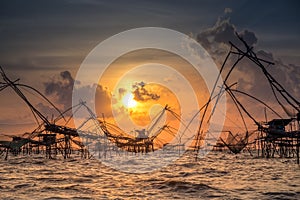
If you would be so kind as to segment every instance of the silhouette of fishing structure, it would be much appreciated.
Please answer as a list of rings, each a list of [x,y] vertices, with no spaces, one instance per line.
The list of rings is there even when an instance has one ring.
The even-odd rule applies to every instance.
[[[255,133],[257,131],[252,131],[251,134],[249,134],[246,136],[242,133],[237,133],[235,134],[230,131],[222,131],[222,133],[226,134],[226,139],[224,139],[221,137],[220,137],[218,142],[214,146],[214,150],[218,151],[222,151],[229,150],[233,153],[236,154],[240,153],[243,149],[245,149],[252,155],[251,149],[248,148],[249,142],[248,138],[250,137],[249,135],[251,135]]]
[[[300,103],[267,71],[266,66],[275,64],[268,61],[257,57],[250,46],[237,33],[237,36],[245,49],[242,49],[230,42],[231,47],[222,65],[214,86],[207,101],[194,116],[186,126],[179,115],[174,112],[166,105],[157,115],[150,124],[147,129],[135,130],[135,134],[126,133],[117,126],[106,121],[104,117],[100,118],[88,108],[84,102],[80,100],[79,104],[62,112],[46,97],[42,93],[30,86],[19,83],[19,79],[15,80],[9,79],[2,68],[0,68],[0,73],[4,82],[0,82],[0,92],[9,87],[28,105],[38,125],[36,129],[21,136],[11,136],[12,141],[0,141],[0,156],[4,156],[6,160],[9,152],[16,156],[22,152],[26,154],[45,152],[47,158],[52,158],[60,153],[65,158],[69,158],[74,151],[81,153],[81,157],[85,158],[89,158],[98,154],[99,157],[105,157],[117,148],[126,152],[139,153],[147,153],[155,150],[155,145],[163,147],[169,143],[163,140],[158,137],[165,131],[175,137],[177,130],[170,126],[166,125],[159,127],[157,126],[166,112],[172,114],[186,129],[179,135],[179,145],[183,145],[180,141],[192,122],[200,113],[199,127],[194,139],[192,147],[196,155],[196,159],[199,152],[203,146],[205,137],[208,133],[205,129],[205,124],[209,124],[212,117],[216,111],[217,106],[222,96],[226,93],[231,99],[237,110],[244,127],[245,133],[234,133],[229,130],[218,130],[228,135],[226,138],[220,137],[219,142],[214,145],[215,149],[222,149],[226,148],[236,154],[246,150],[251,153],[253,145],[259,157],[264,157],[268,158],[277,156],[282,157],[296,157],[299,164],[300,130]],[[250,61],[258,67],[269,83],[272,92],[279,106],[287,113],[290,118],[283,118],[270,106],[263,101],[245,92],[233,88],[237,83],[229,84],[228,81],[233,71],[244,58]],[[241,102],[237,95],[241,95],[251,99],[263,106],[278,117],[269,121],[259,122]],[[21,89],[31,90],[40,96],[56,110],[58,117],[51,121],[46,117],[35,107],[30,102],[24,94]],[[85,121],[77,128],[68,127],[68,124],[71,120],[73,115],[70,115],[68,119],[66,113],[72,110],[76,112],[83,108],[89,113],[90,118]],[[245,117],[250,118],[258,128],[250,131],[245,121]],[[224,76],[228,59],[234,55],[236,59]],[[217,84],[221,76],[224,77],[223,83],[219,88]],[[248,139],[257,133],[256,139],[252,141]],[[287,110],[294,109],[296,114],[292,114]],[[64,121],[63,125],[59,124],[58,121]],[[217,95],[214,93],[219,89]]]
[[[98,129],[97,133],[101,134],[97,136],[101,136],[107,139],[104,144],[107,148],[111,148],[115,149],[116,147],[123,150],[127,152],[140,153],[146,153],[155,151],[155,144],[162,147],[168,143],[162,140],[158,138],[161,133],[165,132],[173,136],[175,136],[176,129],[168,125],[163,125],[162,127],[158,127],[159,122],[167,111],[179,120],[181,120],[177,114],[167,105],[159,112],[157,114],[153,119],[147,129],[134,130],[135,134],[131,134],[124,131],[114,124],[107,122],[103,115],[102,119],[96,117],[96,116],[86,104],[81,103],[87,110],[90,114],[90,118],[83,122],[79,129],[84,126],[87,122],[91,120],[95,123],[95,127]],[[83,131],[79,130],[80,136],[84,137],[84,133],[82,136],[82,132]],[[106,145],[110,144],[110,146]]]
[[[224,91],[228,94],[236,107],[244,125],[245,130],[245,134],[240,135],[234,134],[230,131],[224,131],[228,133],[227,139],[220,138],[220,142],[216,145],[217,149],[225,147],[229,149],[232,153],[239,153],[246,148],[251,153],[249,146],[254,144],[254,147],[257,149],[259,157],[273,157],[277,155],[280,157],[296,157],[299,165],[300,127],[299,123],[300,119],[300,102],[288,92],[267,70],[265,66],[274,65],[274,63],[257,57],[253,50],[245,41],[245,40],[236,33],[237,37],[244,47],[243,50],[231,42],[229,42],[231,46],[229,51],[222,65],[212,92],[205,106],[200,122],[199,128],[196,137],[196,143],[194,147],[194,150],[197,154],[201,148],[202,140],[204,138],[202,129],[205,117],[208,115],[209,121],[214,112],[220,98],[224,93]],[[273,108],[254,96],[242,91],[233,88],[232,86],[236,84],[229,85],[228,80],[232,72],[244,58],[250,60],[253,64],[259,68],[269,84],[273,95],[278,103],[278,107],[282,107],[283,109],[290,118],[282,118]],[[276,115],[279,119],[273,119],[262,123],[255,119],[251,113],[241,102],[236,94],[242,95],[256,101],[257,103],[263,105],[267,109]],[[225,75],[223,80],[223,84],[220,88],[219,94],[215,97],[211,97],[217,88],[217,83],[223,73],[228,60],[231,56],[235,56],[236,60]],[[246,124],[244,114],[254,122],[257,127],[257,130],[249,131]],[[249,139],[254,133],[258,133],[257,137],[254,141],[250,142]],[[208,106],[213,106],[212,112],[208,113]],[[297,114],[292,114],[287,110],[294,109]],[[217,98],[214,105],[211,105],[214,98]]]
[[[159,122],[167,111],[180,121],[180,116],[177,114],[167,105],[156,115],[147,129],[135,130],[136,135],[126,133],[117,126],[113,124],[106,122],[104,116],[100,120],[82,100],[79,104],[62,112],[45,96],[33,87],[19,83],[19,79],[13,81],[9,79],[2,68],[0,66],[0,73],[4,82],[0,82],[0,92],[9,87],[26,103],[34,117],[38,127],[31,132],[20,136],[5,135],[13,139],[10,141],[0,141],[0,155],[7,159],[9,152],[16,156],[21,153],[26,154],[36,153],[37,154],[44,152],[47,158],[53,158],[60,153],[65,159],[70,157],[71,154],[76,151],[81,153],[81,157],[85,158],[89,158],[93,156],[97,153],[99,157],[106,156],[108,152],[117,148],[128,152],[141,153],[147,153],[155,150],[155,145],[163,146],[167,143],[158,137],[163,131],[174,136],[176,131],[173,127],[166,125],[158,127]],[[22,91],[22,89],[33,91],[48,103],[56,110],[58,117],[50,121],[32,104]],[[72,119],[74,113],[67,118],[66,114],[72,110],[76,112],[84,107],[91,117],[83,122],[77,129],[67,126]],[[64,125],[59,124],[58,121],[63,121]],[[89,152],[93,152],[92,156]]]
[[[75,137],[78,137],[78,134],[75,129],[65,126],[57,125],[56,122],[60,117],[67,121],[63,115],[59,110],[50,100],[37,90],[30,86],[23,84],[19,83],[19,79],[13,81],[7,77],[3,69],[0,67],[0,73],[2,77],[3,82],[0,83],[1,84],[0,91],[1,91],[9,87],[26,103],[30,110],[33,115],[38,127],[30,133],[26,133],[20,137],[13,137],[13,141],[0,141],[0,148],[4,148],[6,152],[5,159],[7,159],[8,153],[9,151],[14,152],[21,152],[21,148],[27,149],[27,153],[31,153],[33,148],[38,154],[42,148],[44,151],[45,149],[46,157],[52,158],[53,152],[58,153],[58,151],[66,158],[70,156],[71,152],[71,143]],[[33,106],[22,91],[21,89],[29,90],[30,92],[34,92],[51,105],[59,114],[59,118],[58,118],[50,122],[38,109]],[[57,137],[58,134],[61,137]]]

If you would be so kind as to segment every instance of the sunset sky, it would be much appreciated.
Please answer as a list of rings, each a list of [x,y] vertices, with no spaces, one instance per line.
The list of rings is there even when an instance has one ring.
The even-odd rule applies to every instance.
[[[300,5],[298,1],[255,1],[251,0],[229,1],[125,1],[70,0],[42,1],[0,1],[0,64],[12,79],[20,78],[22,83],[28,84],[38,89],[53,101],[59,108],[63,110],[71,106],[72,94],[72,87],[78,69],[85,58],[98,44],[109,37],[132,28],[147,27],[160,27],[172,29],[189,35],[200,43],[212,57],[218,66],[222,63],[229,48],[228,40],[235,42],[234,31],[242,34],[261,56],[276,63],[275,67],[270,69],[274,75],[295,97],[300,98],[299,82],[300,78],[300,15],[299,11]],[[140,77],[135,79],[131,73],[127,74],[130,81],[125,84],[115,87],[119,77],[123,75],[130,69],[150,63],[157,63],[170,66],[180,71],[191,81],[194,88],[199,102],[199,107],[203,105],[207,89],[202,79],[195,79],[193,70],[186,70],[189,64],[165,52],[157,52],[149,50],[142,52],[133,52],[122,57],[114,62],[99,83],[96,97],[102,102],[109,103],[111,99],[123,103],[117,108],[126,107],[131,112],[132,118],[139,126],[145,126],[150,118],[144,114],[150,105],[168,103],[180,114],[176,94],[166,88],[148,82]],[[34,122],[28,109],[24,104],[9,88],[0,92],[0,133],[22,132],[25,128],[32,127]],[[272,104],[272,99],[266,83],[262,82],[257,70],[246,61],[242,67],[233,73],[231,82],[238,82],[238,87],[259,97]],[[51,108],[27,92],[33,103],[51,119]],[[227,124],[233,125],[230,121],[237,121],[234,110],[227,115],[233,115]],[[104,108],[97,114],[104,113],[110,118],[109,111]],[[124,103],[124,97],[130,99],[130,104]],[[162,79],[169,81],[170,77],[166,74]],[[249,104],[249,108],[254,110],[253,104]],[[176,91],[184,95],[185,91]],[[256,114],[262,114],[260,108]],[[139,90],[144,87],[147,92]],[[138,85],[144,82],[146,86]],[[137,96],[127,96],[131,93]],[[141,103],[145,104],[138,109]]]

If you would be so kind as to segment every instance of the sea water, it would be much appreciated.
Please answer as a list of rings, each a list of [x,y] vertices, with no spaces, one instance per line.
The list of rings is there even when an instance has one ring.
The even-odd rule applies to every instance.
[[[75,157],[65,159],[58,157],[55,159],[47,159],[42,155],[16,156],[11,156],[6,160],[0,159],[0,199],[164,199],[284,199],[300,199],[300,166],[296,163],[295,159],[264,159],[252,157],[246,153],[235,155],[223,152],[210,152],[208,155],[196,161],[190,157],[183,157],[175,162],[154,171],[143,173],[126,173],[109,167],[105,165],[97,159],[82,159]],[[148,165],[146,161],[144,165]]]

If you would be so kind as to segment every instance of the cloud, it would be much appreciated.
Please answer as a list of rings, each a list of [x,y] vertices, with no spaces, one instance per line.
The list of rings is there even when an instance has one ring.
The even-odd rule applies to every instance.
[[[46,104],[39,102],[36,106],[37,110],[43,114],[49,121],[51,121],[60,115],[56,109],[49,105],[44,105]]]
[[[121,99],[127,91],[125,88],[119,88],[118,91],[119,95],[119,99]]]
[[[64,111],[72,107],[72,94],[74,86],[74,83],[80,85],[80,83],[76,82],[69,71],[62,71],[59,75],[44,83],[45,88],[44,93],[54,104],[57,107],[62,111]],[[111,103],[112,97],[108,89],[99,84],[95,84],[91,86],[77,87],[76,90],[82,95],[83,100],[85,96],[92,96],[91,93],[96,91],[95,95],[96,109],[97,114],[103,114],[107,117],[112,116],[111,107]],[[47,105],[43,103],[38,103],[36,106],[40,112],[49,117],[56,117],[60,114],[50,105]],[[67,115],[71,115],[72,110],[65,114]]]
[[[230,8],[225,8],[224,11],[225,14],[232,13],[232,9]]]
[[[230,18],[226,18],[220,17],[212,28],[209,28],[199,33],[196,38],[199,43],[211,54],[214,56],[220,56],[228,52],[229,48],[229,41],[233,42],[235,44],[240,45],[240,43],[238,39],[234,33],[238,32],[235,26],[230,22]],[[248,30],[244,30],[244,31],[239,32],[239,35],[243,37],[246,42],[251,46],[255,45],[257,42],[257,38],[254,32],[252,32]]]
[[[151,100],[155,100],[155,101],[159,99],[160,97],[160,96],[149,89],[147,88],[147,84],[143,82],[139,82],[141,83],[137,83],[132,86],[134,89],[133,93],[134,95],[134,99],[137,101],[141,101],[143,102]]]
[[[61,105],[64,110],[65,110],[71,107],[72,103],[72,92],[74,84],[74,80],[69,71],[63,71],[62,73],[61,71],[59,78],[56,80],[54,80],[48,81],[44,83],[45,89],[45,93],[47,96],[51,96],[55,98],[54,99],[55,103]]]
[[[300,91],[299,87],[300,73],[300,66],[284,63],[279,59],[274,56],[271,52],[267,52],[263,50],[257,50],[258,36],[253,32],[249,30],[238,30],[231,22],[229,17],[220,17],[214,26],[199,33],[196,38],[199,43],[206,49],[219,67],[220,67],[230,49],[229,41],[230,41],[243,50],[243,43],[236,37],[235,32],[236,32],[247,42],[249,46],[253,46],[258,57],[275,63],[275,66],[266,66],[269,73],[289,92],[297,99],[300,99]],[[230,76],[228,82],[232,83],[237,82],[238,89],[248,93],[264,101],[270,105],[277,106],[275,110],[281,109],[274,98],[268,81],[260,68],[248,59],[243,59],[234,70]],[[223,78],[224,78],[232,65],[236,60],[238,56],[231,56],[228,61],[223,74]],[[242,102],[249,108],[253,108],[249,100],[243,96],[239,96]],[[225,10],[226,15],[228,11]]]
[[[112,110],[111,106],[112,102],[112,96],[108,88],[104,87],[103,86],[98,84],[99,85],[94,85],[95,88],[95,86],[97,87],[96,90],[95,100],[96,104],[96,109],[97,115],[102,115],[102,113],[105,117],[109,117],[113,116],[112,114]]]

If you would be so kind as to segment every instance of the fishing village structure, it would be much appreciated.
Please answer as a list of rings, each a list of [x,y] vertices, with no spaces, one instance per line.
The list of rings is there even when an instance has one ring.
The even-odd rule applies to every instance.
[[[3,80],[0,84],[0,92],[9,87],[27,104],[31,111],[38,126],[30,133],[26,133],[21,136],[17,136],[5,135],[11,137],[12,141],[0,141],[0,155],[7,159],[10,152],[12,155],[25,154],[36,154],[45,153],[46,157],[51,159],[60,154],[65,158],[69,158],[71,154],[76,152],[80,154],[82,158],[90,158],[96,154],[100,157],[105,156],[112,150],[119,148],[128,152],[139,153],[147,153],[155,150],[155,144],[163,146],[165,143],[157,138],[163,131],[173,135],[173,129],[167,125],[158,128],[157,125],[167,110],[170,113],[180,120],[176,113],[167,105],[161,110],[153,120],[147,129],[135,130],[138,134],[134,136],[125,132],[115,125],[107,122],[103,119],[98,118],[85,103],[82,101],[77,105],[62,112],[46,97],[33,87],[19,83],[19,79],[13,81],[9,79],[1,67],[0,72]],[[30,102],[22,91],[22,88],[28,89],[34,92],[41,97],[53,107],[58,112],[58,117],[50,121],[34,106]],[[77,111],[85,108],[91,117],[85,121],[76,129],[68,126],[73,115],[70,115],[68,119],[66,113],[73,109]],[[93,126],[93,131],[89,128],[85,131],[85,127]],[[59,121],[63,121],[64,125],[59,124]],[[90,151],[95,154],[90,155]]]
[[[300,133],[300,102],[294,97],[267,71],[266,66],[275,64],[268,61],[257,57],[252,47],[247,44],[242,37],[236,34],[243,47],[243,49],[230,42],[231,47],[220,69],[216,84],[222,75],[224,84],[219,89],[219,95],[209,97],[206,104],[199,111],[200,116],[199,123],[199,129],[195,136],[193,146],[191,147],[196,154],[196,159],[198,153],[202,147],[206,132],[203,127],[216,111],[215,109],[222,95],[227,94],[231,99],[237,109],[238,113],[244,124],[245,132],[240,135],[229,130],[220,130],[225,137],[220,137],[217,143],[214,147],[215,150],[228,150],[233,153],[237,154],[244,150],[252,154],[255,149],[258,157],[267,158],[279,157],[282,158],[296,158],[298,165],[299,163]],[[118,148],[125,151],[135,153],[147,153],[156,150],[155,145],[163,146],[167,144],[158,139],[160,134],[167,132],[172,135],[177,130],[172,130],[172,127],[165,125],[161,127],[156,126],[166,112],[171,113],[181,123],[181,118],[166,105],[151,123],[147,129],[140,130],[136,130],[136,135],[128,134],[115,125],[107,122],[103,117],[100,119],[89,109],[83,101],[79,102],[76,109],[74,107],[62,112],[48,99],[40,92],[30,86],[19,83],[19,79],[15,80],[9,79],[1,67],[0,72],[2,79],[0,82],[0,93],[7,88],[11,88],[27,105],[31,111],[37,123],[37,128],[31,132],[20,136],[10,136],[12,141],[0,141],[0,157],[7,159],[9,154],[16,155],[20,154],[45,153],[46,158],[52,158],[60,154],[66,159],[76,152],[83,158],[89,158],[93,156],[97,153],[99,157],[104,157],[112,150]],[[270,89],[276,100],[278,107],[270,106],[263,101],[243,91],[233,89],[236,84],[229,84],[228,81],[232,72],[244,58],[251,62],[254,66],[259,68],[270,85]],[[58,117],[50,122],[35,106],[33,106],[22,91],[22,88],[33,91],[51,105],[57,112]],[[250,110],[243,105],[236,94],[249,98],[277,116],[278,118],[267,121],[267,116],[265,122],[258,121],[253,115]],[[90,115],[89,119],[76,129],[68,126],[72,116],[71,114],[68,120],[66,113],[72,110],[85,109]],[[286,111],[287,108],[295,110],[295,114],[291,115],[287,118],[281,117],[276,110],[281,107]],[[257,130],[249,131],[245,121],[245,117],[249,118],[257,126]],[[236,58],[235,62],[229,67],[229,70],[225,70],[228,60],[232,55]],[[85,126],[90,126],[91,123],[94,128],[93,132],[91,129],[85,130]],[[211,94],[213,94],[219,88],[215,85]],[[59,124],[58,121],[64,121],[63,125]],[[209,108],[213,108],[210,113]],[[92,156],[89,152],[93,152]]]
[[[298,165],[299,163],[300,133],[300,102],[294,97],[268,72],[266,68],[267,65],[274,65],[274,63],[258,58],[252,47],[247,44],[243,38],[236,34],[244,49],[243,50],[231,42],[229,42],[231,47],[224,61],[220,70],[220,76],[225,72],[225,67],[230,57],[235,56],[235,62],[230,67],[224,77],[224,82],[220,90],[218,98],[226,92],[230,97],[236,107],[244,125],[245,131],[242,137],[229,131],[222,131],[227,133],[227,139],[220,138],[219,142],[215,146],[215,150],[220,150],[227,149],[236,154],[241,152],[243,150],[247,150],[252,154],[253,149],[257,151],[258,157],[267,158],[275,157],[286,158],[296,158]],[[274,108],[268,105],[263,101],[245,92],[232,88],[236,83],[229,85],[227,82],[232,72],[244,58],[249,60],[255,66],[259,68],[270,85],[270,89],[277,102],[277,108]],[[263,122],[259,122],[241,102],[236,94],[242,95],[255,101],[259,105],[263,106],[277,116],[278,118]],[[200,121],[200,126],[197,134],[196,135],[196,144],[193,151],[198,152],[201,148],[201,144],[203,136],[202,126],[206,115],[212,115],[206,112],[214,97],[210,96],[205,106],[203,114]],[[244,117],[250,118],[257,127],[257,129],[253,131],[249,131]],[[276,109],[281,107],[290,118],[284,118],[276,112]],[[254,135],[255,134],[258,136],[253,141],[249,141],[249,138]],[[295,110],[294,115],[286,111],[290,109]],[[211,106],[215,107],[218,102]],[[216,86],[215,84],[214,90],[216,90]],[[220,77],[217,77],[217,82]]]

